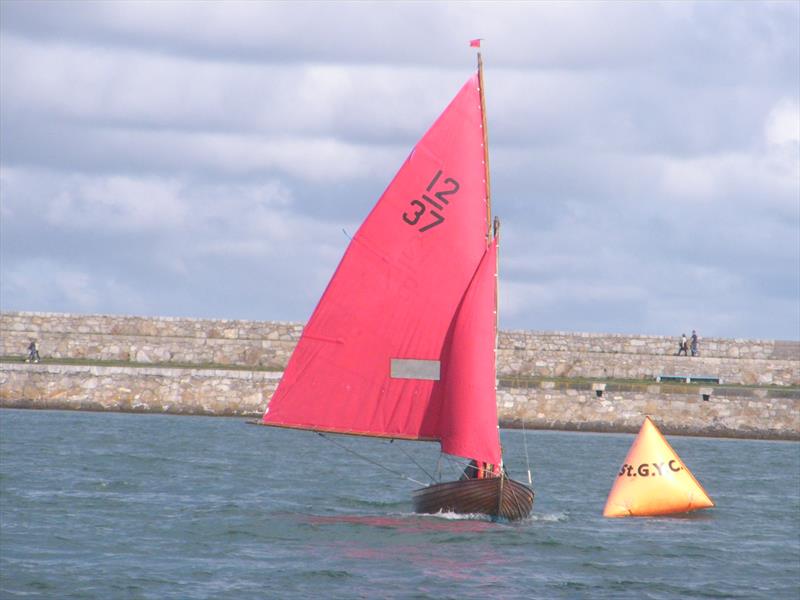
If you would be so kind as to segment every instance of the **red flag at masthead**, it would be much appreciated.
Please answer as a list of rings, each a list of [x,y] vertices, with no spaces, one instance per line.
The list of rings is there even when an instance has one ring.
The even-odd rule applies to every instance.
[[[470,47],[480,47],[481,45],[482,38],[476,38],[478,39],[474,39],[470,40]]]

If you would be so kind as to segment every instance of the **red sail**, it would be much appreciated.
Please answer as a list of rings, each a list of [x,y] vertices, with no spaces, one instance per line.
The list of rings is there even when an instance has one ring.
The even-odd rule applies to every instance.
[[[496,344],[497,239],[495,238],[480,264],[459,308],[442,360],[442,392],[444,396],[443,409],[439,432],[443,451],[449,454],[474,458],[497,465],[501,460],[499,436],[497,426],[495,350]]]
[[[354,237],[306,327],[262,421],[266,424],[334,432],[414,439],[449,439],[455,426],[442,420],[459,409],[442,406],[446,394],[440,375],[451,372],[440,364],[452,352],[445,352],[445,344],[460,304],[485,252],[488,228],[481,106],[477,75],[471,77],[414,149]],[[481,369],[491,369],[493,382],[494,358]],[[481,399],[494,405],[493,387],[491,397]]]

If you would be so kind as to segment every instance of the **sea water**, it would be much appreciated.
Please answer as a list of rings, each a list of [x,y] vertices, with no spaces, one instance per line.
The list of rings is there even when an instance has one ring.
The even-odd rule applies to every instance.
[[[324,439],[316,434],[247,425],[243,419],[100,413],[1,410],[0,415],[0,597],[5,598],[571,598],[800,598],[800,443],[669,437],[670,443],[716,503],[716,508],[675,517],[606,519],[601,516],[604,502],[635,435],[502,430],[505,455],[513,477],[526,481],[526,444],[536,492],[533,515],[523,522],[506,523],[455,515],[421,516],[412,513],[410,494],[416,485],[403,476],[423,481],[437,468],[438,447],[434,444],[347,438]]]

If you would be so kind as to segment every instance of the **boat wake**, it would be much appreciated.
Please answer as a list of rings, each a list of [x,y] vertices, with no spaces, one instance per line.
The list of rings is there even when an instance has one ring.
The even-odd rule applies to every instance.
[[[441,530],[450,532],[457,523],[459,531],[483,531],[487,528],[495,526],[491,519],[485,515],[473,514],[440,513],[424,515],[402,512],[383,515],[352,515],[314,516],[306,518],[305,522],[316,526],[325,525],[358,525],[376,528],[392,529],[402,532],[420,532]]]
[[[562,512],[556,513],[533,514],[529,516],[528,520],[536,522],[565,522],[569,520],[567,514]]]
[[[494,523],[511,523],[509,520],[493,518],[484,514],[462,514],[451,512],[439,512],[439,513],[420,515],[415,513],[411,516],[419,517],[421,516],[449,521],[478,521]],[[513,522],[516,524],[523,523],[555,523],[566,522],[569,520],[567,514],[562,512],[555,513],[531,514],[524,519]]]
[[[421,516],[428,517],[450,521],[480,521],[491,522],[492,518],[488,515],[476,513],[466,514],[451,512],[439,512],[437,513],[421,515],[417,513],[410,514],[409,516],[419,517]]]

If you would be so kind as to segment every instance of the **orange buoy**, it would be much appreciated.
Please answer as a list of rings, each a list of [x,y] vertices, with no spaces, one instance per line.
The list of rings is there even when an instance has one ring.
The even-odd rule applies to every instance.
[[[604,517],[641,516],[651,516],[681,513],[715,506],[700,484],[680,459],[650,418],[646,417],[637,437],[632,445],[612,487],[603,512]]]

